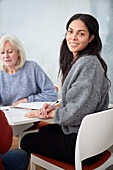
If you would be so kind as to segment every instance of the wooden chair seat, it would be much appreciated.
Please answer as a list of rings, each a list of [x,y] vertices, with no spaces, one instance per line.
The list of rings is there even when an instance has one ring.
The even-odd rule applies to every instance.
[[[44,156],[38,154],[32,153],[32,155],[39,159],[46,161],[46,162],[54,165],[66,170],[75,170],[75,165],[70,164],[55,160]],[[83,170],[93,170],[97,168],[103,164],[105,163],[103,162],[106,162],[109,158],[111,156],[111,152],[107,150],[107,151],[104,152],[100,159],[100,160],[93,164],[89,165],[84,165],[83,168],[82,166]]]

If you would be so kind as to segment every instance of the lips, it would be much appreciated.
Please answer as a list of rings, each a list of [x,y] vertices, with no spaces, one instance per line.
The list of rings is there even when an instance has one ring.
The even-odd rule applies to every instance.
[[[77,47],[79,44],[80,43],[76,43],[70,42],[69,44],[73,47]]]
[[[12,60],[5,60],[5,62],[10,62]]]

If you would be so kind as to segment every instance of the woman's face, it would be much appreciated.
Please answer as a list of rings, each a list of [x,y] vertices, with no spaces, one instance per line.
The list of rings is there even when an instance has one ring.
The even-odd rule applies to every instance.
[[[0,52],[0,56],[3,61],[4,66],[6,66],[6,68],[14,69],[17,64],[19,53],[18,51],[14,49],[9,41],[6,41],[4,44],[3,50]]]
[[[67,45],[69,49],[73,54],[73,55],[75,58],[77,54],[87,46],[90,41],[91,43],[91,40],[95,37],[93,36],[89,37],[90,34],[89,33],[88,29],[84,23],[83,21],[79,20],[73,20],[70,24],[68,28],[68,29],[66,37]]]

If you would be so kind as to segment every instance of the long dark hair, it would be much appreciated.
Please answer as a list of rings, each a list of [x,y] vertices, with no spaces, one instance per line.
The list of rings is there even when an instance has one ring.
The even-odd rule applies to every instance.
[[[66,28],[67,31],[70,24],[73,20],[79,20],[83,21],[88,29],[90,36],[95,35],[93,40],[82,50],[77,54],[77,58],[74,62],[73,59],[73,54],[69,49],[67,45],[66,39],[65,37],[61,45],[60,54],[60,58],[59,62],[60,66],[59,71],[59,75],[61,72],[62,78],[62,86],[63,84],[65,79],[73,64],[75,62],[81,57],[86,54],[91,55],[96,55],[101,63],[103,68],[105,71],[105,77],[110,81],[107,76],[107,66],[104,60],[101,58],[100,54],[102,47],[102,43],[99,34],[99,25],[97,20],[92,16],[88,14],[76,14],[71,17],[67,23]]]

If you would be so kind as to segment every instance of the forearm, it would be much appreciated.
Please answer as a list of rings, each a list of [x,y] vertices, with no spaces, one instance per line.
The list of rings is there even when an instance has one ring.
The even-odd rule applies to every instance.
[[[29,98],[25,98],[18,100],[18,101],[13,103],[12,105],[14,106],[19,104],[20,103],[25,103],[29,102],[28,99]]]
[[[28,96],[29,103],[30,102],[48,102],[55,101],[58,99],[58,95],[57,92],[53,93],[55,92],[51,93],[51,91],[49,94],[49,90],[48,92],[44,92],[38,93],[37,94]]]

